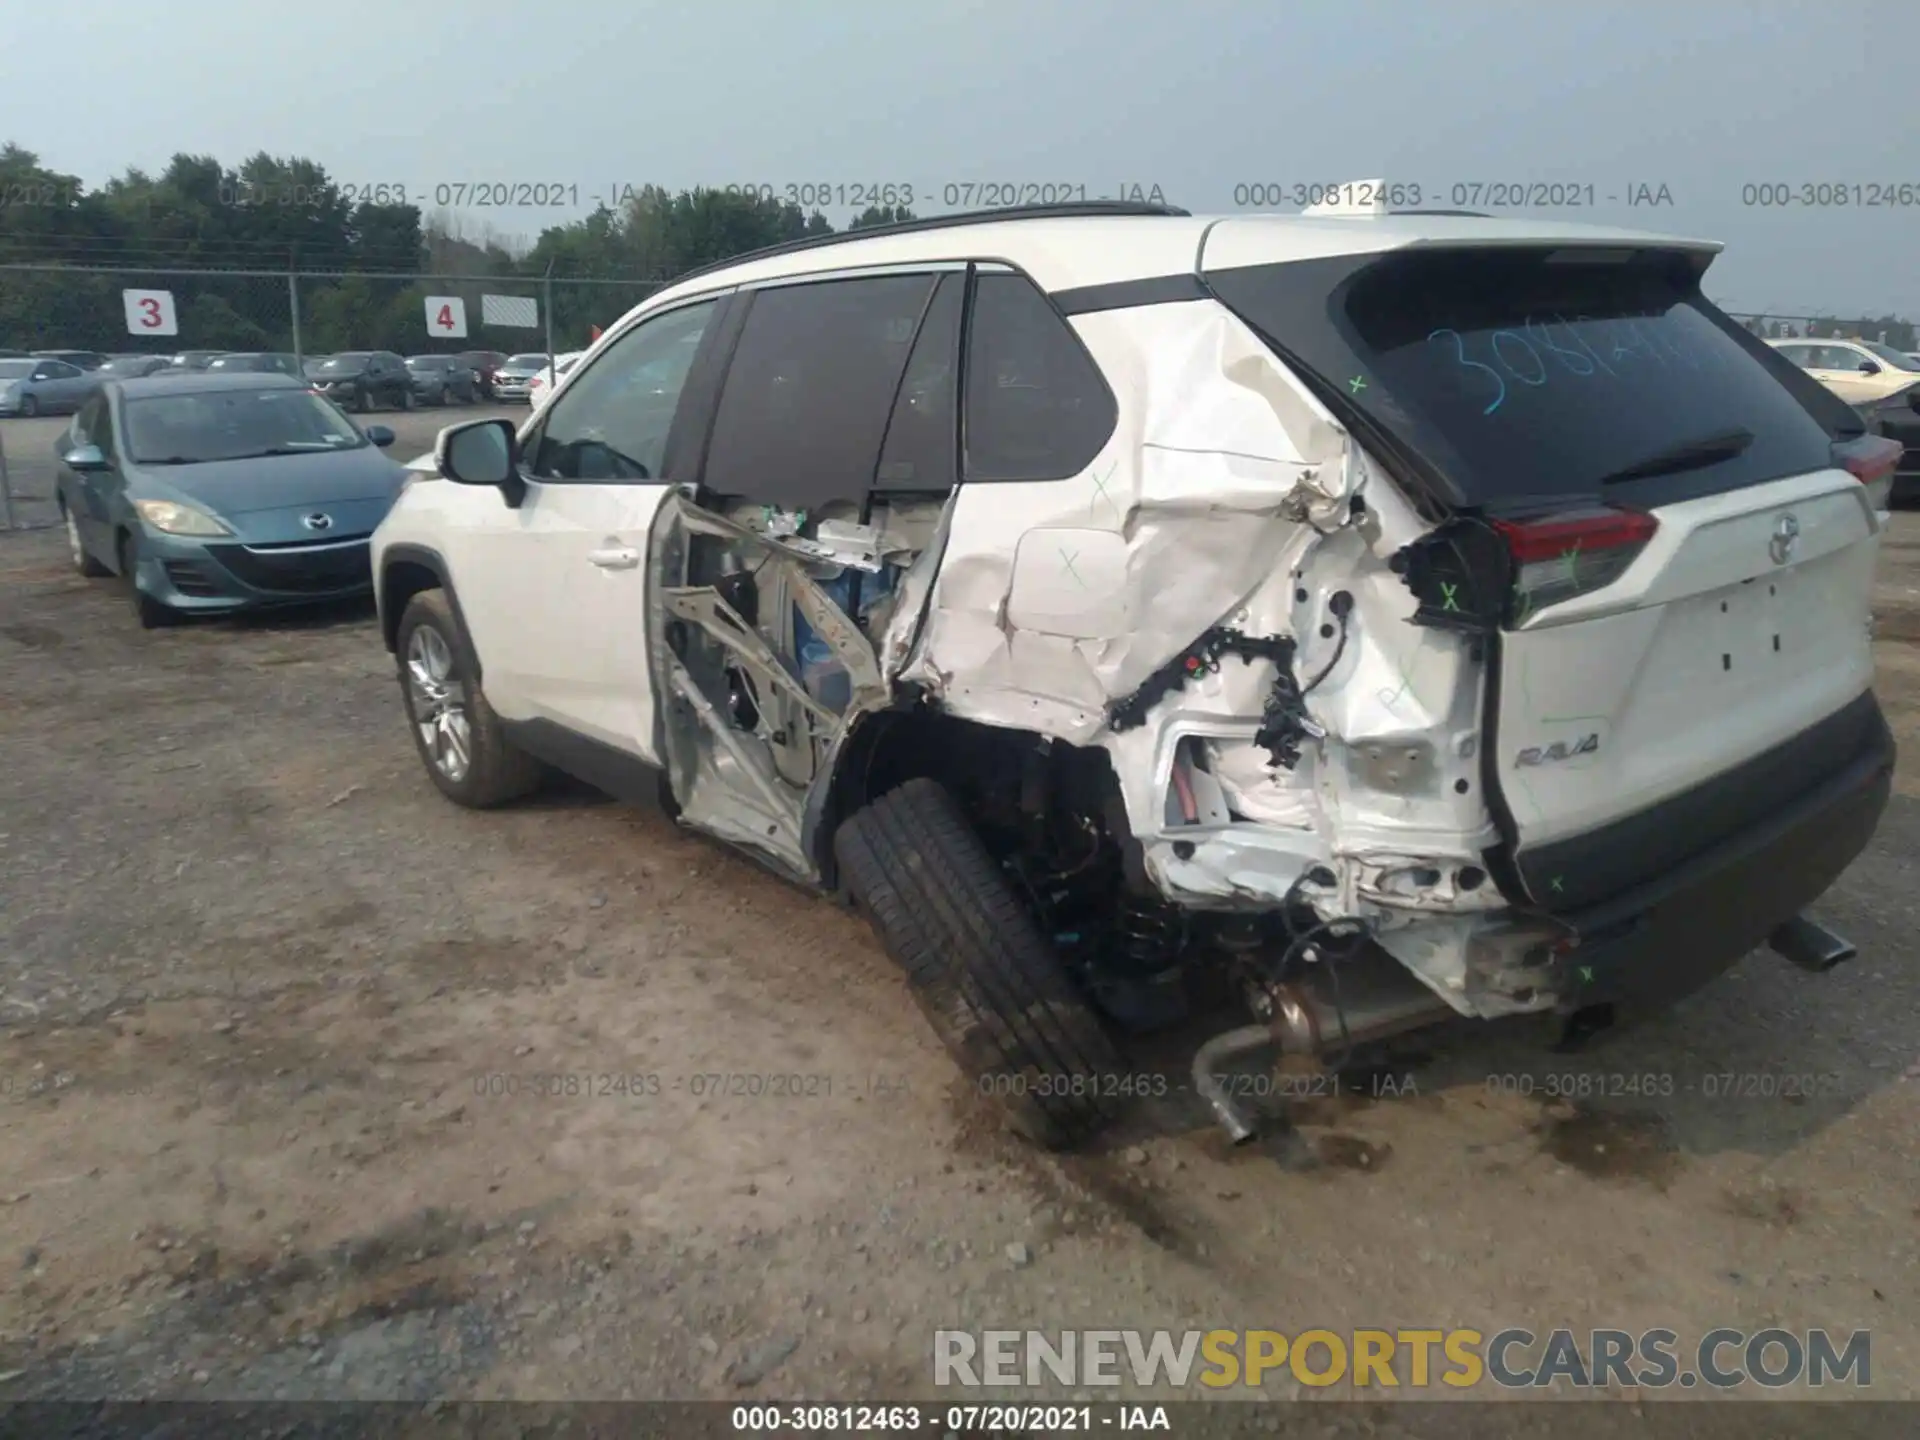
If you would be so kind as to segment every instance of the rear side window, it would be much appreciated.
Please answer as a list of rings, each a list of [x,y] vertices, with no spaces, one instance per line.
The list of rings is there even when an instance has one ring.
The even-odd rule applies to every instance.
[[[955,272],[942,277],[921,326],[892,410],[875,480],[876,490],[893,492],[946,493],[957,483],[960,332],[966,277]]]
[[[873,481],[891,409],[937,276],[899,275],[801,284],[760,291],[753,298],[719,400],[703,481],[712,492],[794,509],[809,509],[835,501],[863,501]]]
[[[1116,403],[1095,364],[1065,320],[1042,293],[1024,276],[997,273],[978,275],[967,337],[965,420],[965,479],[970,482],[1039,481],[1070,478],[1086,468],[1109,439],[1117,421]]]
[[[1354,257],[1215,272],[1207,277],[1218,295],[1313,381],[1335,411],[1354,412],[1463,505],[1498,508],[1605,499],[1633,504],[1667,503],[1829,467],[1831,430],[1850,428],[1847,407],[1703,298],[1693,263],[1680,253],[1476,248]],[[1615,480],[1620,471],[1652,467],[1665,473]]]

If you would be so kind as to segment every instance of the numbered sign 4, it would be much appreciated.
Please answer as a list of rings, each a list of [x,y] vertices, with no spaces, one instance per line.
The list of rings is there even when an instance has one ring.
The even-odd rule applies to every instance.
[[[442,338],[465,338],[468,333],[463,299],[459,297],[427,296],[425,300],[426,327],[430,335]]]
[[[179,334],[174,298],[169,290],[125,289],[122,293],[128,332],[136,335],[173,336]]]

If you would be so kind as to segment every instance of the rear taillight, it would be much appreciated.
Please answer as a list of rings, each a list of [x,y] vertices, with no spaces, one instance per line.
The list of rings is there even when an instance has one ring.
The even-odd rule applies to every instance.
[[[1867,487],[1871,504],[1876,512],[1890,512],[1893,477],[1904,452],[1903,443],[1882,435],[1867,434],[1845,441],[1836,441],[1832,447],[1833,464],[1845,469]]]
[[[1898,441],[1880,435],[1863,435],[1847,441],[1833,443],[1832,452],[1833,462],[1867,485],[1892,476],[1903,453],[1903,445]]]
[[[1658,520],[1648,513],[1611,508],[1595,508],[1522,521],[1494,520],[1494,527],[1503,537],[1514,562],[1514,624],[1546,606],[1614,584],[1658,532]]]

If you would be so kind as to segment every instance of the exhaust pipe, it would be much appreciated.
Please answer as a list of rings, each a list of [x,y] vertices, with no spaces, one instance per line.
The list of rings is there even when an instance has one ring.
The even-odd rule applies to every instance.
[[[1798,967],[1816,973],[1823,973],[1857,956],[1857,947],[1839,935],[1801,914],[1786,922],[1773,931],[1768,942],[1770,948]]]
[[[1454,1015],[1453,1008],[1410,977],[1394,994],[1363,995],[1339,1007],[1331,1006],[1299,985],[1276,985],[1264,993],[1272,1001],[1268,1023],[1227,1030],[1201,1046],[1192,1063],[1192,1081],[1235,1146],[1252,1141],[1259,1131],[1254,1121],[1226,1090],[1223,1064],[1258,1051],[1277,1048],[1284,1055],[1316,1057],[1415,1030]]]
[[[1276,1037],[1266,1025],[1249,1025],[1226,1031],[1201,1046],[1193,1058],[1191,1074],[1195,1090],[1206,1100],[1233,1145],[1242,1145],[1257,1137],[1257,1128],[1243,1110],[1226,1091],[1218,1066],[1244,1055],[1269,1048],[1276,1044]]]

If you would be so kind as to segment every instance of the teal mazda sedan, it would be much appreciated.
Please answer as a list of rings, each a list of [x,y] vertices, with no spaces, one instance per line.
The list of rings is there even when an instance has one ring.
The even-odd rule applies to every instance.
[[[80,409],[58,446],[57,497],[74,565],[84,576],[120,576],[142,627],[155,628],[185,617],[346,598],[371,591],[369,539],[410,476],[404,467],[384,453],[395,437],[385,426],[360,427],[302,381],[268,373],[217,374],[201,370],[106,383]]]

